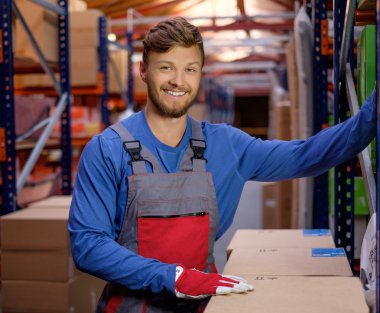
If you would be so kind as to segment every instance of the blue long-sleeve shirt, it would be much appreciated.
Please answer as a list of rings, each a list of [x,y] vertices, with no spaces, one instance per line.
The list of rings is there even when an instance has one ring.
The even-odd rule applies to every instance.
[[[68,229],[70,233],[72,254],[78,268],[103,279],[121,284],[131,289],[148,289],[154,292],[174,289],[175,265],[163,263],[155,260],[142,257],[119,245],[116,241],[122,226],[127,200],[127,177],[133,174],[128,163],[130,157],[124,149],[118,136],[112,129],[107,129],[91,139],[83,151],[78,167],[70,213]],[[266,181],[282,180],[306,176],[316,176],[354,156],[366,147],[376,134],[376,97],[374,92],[367,100],[357,115],[343,123],[326,129],[306,140],[281,141],[257,139],[233,127],[223,124],[202,123],[202,128],[207,144],[205,155],[207,161],[207,170],[212,173],[216,192],[219,216],[218,239],[228,228],[232,222],[244,184],[247,180]],[[150,130],[143,112],[138,112],[123,122],[133,136],[149,149],[159,161],[163,172],[176,172],[191,137],[191,128],[189,123],[179,146],[174,148],[161,143]]]

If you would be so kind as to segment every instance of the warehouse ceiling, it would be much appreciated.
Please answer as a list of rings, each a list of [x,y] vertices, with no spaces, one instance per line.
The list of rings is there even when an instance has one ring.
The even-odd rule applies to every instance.
[[[129,0],[85,0],[89,8],[97,8],[101,10],[110,17],[115,18],[126,17],[128,9],[133,8],[141,14],[145,16],[189,15],[202,12],[202,15],[214,15],[223,11],[229,15],[233,12],[244,14],[253,14],[263,12],[293,11],[295,0],[226,0],[222,1],[212,0]],[[234,7],[233,11],[229,10]]]
[[[294,12],[301,1],[289,0],[157,0],[85,0],[88,8],[96,8],[101,10],[110,18],[112,27],[111,32],[115,34],[118,41],[126,44],[125,32],[133,30],[134,50],[134,62],[138,61],[142,45],[141,41],[147,29],[166,17],[179,15],[189,19],[192,23],[200,28],[203,36],[206,56],[205,74],[220,77],[233,74],[267,73],[285,62],[285,46],[293,29]],[[244,83],[252,82],[252,78]],[[258,88],[262,88],[261,84]]]

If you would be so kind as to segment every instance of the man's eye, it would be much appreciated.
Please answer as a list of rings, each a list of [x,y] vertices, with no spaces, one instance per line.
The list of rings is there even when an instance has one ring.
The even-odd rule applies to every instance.
[[[187,71],[190,72],[195,72],[198,70],[195,68],[188,68]]]
[[[172,68],[169,66],[161,66],[160,69],[163,70],[169,70]]]

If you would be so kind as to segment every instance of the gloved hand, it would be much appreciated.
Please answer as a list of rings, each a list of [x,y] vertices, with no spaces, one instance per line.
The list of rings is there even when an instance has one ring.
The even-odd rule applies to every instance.
[[[193,269],[186,269],[181,266],[176,266],[175,293],[178,298],[201,299],[213,295],[219,295],[231,293],[243,293],[253,290],[253,286],[249,284],[242,278],[235,276],[224,275],[213,273],[206,273]]]

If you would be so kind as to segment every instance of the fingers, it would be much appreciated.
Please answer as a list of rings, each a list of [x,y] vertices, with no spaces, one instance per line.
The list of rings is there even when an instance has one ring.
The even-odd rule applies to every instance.
[[[237,287],[239,290],[241,289],[246,290],[242,292],[250,291],[254,290],[254,288],[250,283],[249,285],[248,281],[240,277],[231,275],[223,275],[223,277],[226,277],[239,282]]]
[[[223,286],[221,286],[217,287],[216,292],[217,295],[221,295],[231,293],[246,293],[246,292],[254,290],[253,286],[246,281],[245,279],[235,276],[226,275],[222,275],[223,279],[219,282],[223,283]],[[227,285],[232,284],[232,287]]]

